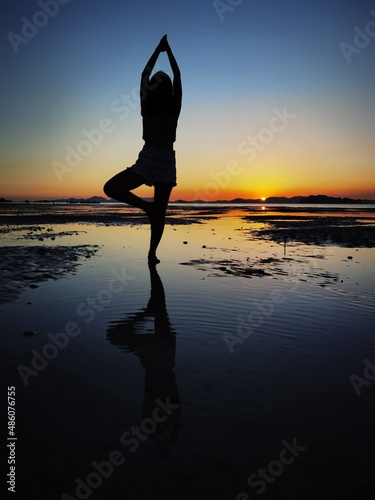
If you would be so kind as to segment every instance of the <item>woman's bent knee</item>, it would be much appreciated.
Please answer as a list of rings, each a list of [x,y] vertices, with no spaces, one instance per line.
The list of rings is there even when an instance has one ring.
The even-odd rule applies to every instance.
[[[116,198],[116,195],[121,194],[127,191],[130,191],[136,188],[145,183],[145,180],[142,175],[136,173],[130,168],[129,168],[117,174],[113,177],[107,181],[103,188],[104,193],[108,196],[112,198]]]
[[[113,193],[114,195],[110,179],[109,181],[107,181],[103,187],[103,190],[106,195],[111,198],[113,198],[113,196],[114,198]]]

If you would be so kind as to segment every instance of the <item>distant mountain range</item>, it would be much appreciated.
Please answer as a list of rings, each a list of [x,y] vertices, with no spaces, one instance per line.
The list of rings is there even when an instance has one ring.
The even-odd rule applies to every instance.
[[[375,200],[345,198],[337,197],[333,197],[325,195],[309,195],[311,196],[278,197],[270,197],[263,200],[259,198],[257,199],[251,199],[237,198],[229,200],[215,200],[211,201],[199,200],[188,201],[180,199],[170,202],[173,203],[181,203],[192,204],[203,203],[242,204],[250,203],[263,204],[267,203],[278,204],[362,204],[375,204]],[[112,203],[117,201],[113,199],[108,199],[101,196],[94,196],[87,198],[69,198],[50,200],[38,200],[33,202],[43,202],[68,203],[72,204],[81,203]],[[0,197],[0,202],[10,202],[12,201]],[[152,198],[144,198],[147,200],[152,200]]]
[[[311,195],[307,196],[296,196],[288,198],[289,197],[269,197],[264,200],[260,199],[250,199],[236,198],[229,201],[231,203],[253,203],[284,204],[352,204],[371,204],[375,203],[375,200],[355,199],[350,198],[346,197],[343,198],[339,197],[333,197],[325,195]],[[218,200],[213,203],[228,203],[227,200]],[[180,199],[179,202],[183,202]]]

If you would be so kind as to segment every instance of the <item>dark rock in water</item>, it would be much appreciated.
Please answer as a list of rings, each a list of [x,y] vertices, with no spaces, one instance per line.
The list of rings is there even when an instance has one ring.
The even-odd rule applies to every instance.
[[[238,276],[248,278],[255,276],[259,277],[268,276],[272,276],[272,274],[263,270],[263,269],[245,266],[241,261],[233,259],[227,260],[215,260],[199,259],[197,260],[192,260],[188,262],[181,262],[180,265],[189,265],[193,266],[197,269],[203,271],[208,271],[213,270],[222,272],[224,276]]]
[[[246,275],[252,276],[250,275],[259,276],[267,276],[268,274],[267,272],[262,269],[250,268],[246,269],[245,268],[242,272],[244,276],[248,276]]]
[[[38,285],[34,284],[33,284],[28,285],[31,286],[29,287],[33,289],[38,288]]]

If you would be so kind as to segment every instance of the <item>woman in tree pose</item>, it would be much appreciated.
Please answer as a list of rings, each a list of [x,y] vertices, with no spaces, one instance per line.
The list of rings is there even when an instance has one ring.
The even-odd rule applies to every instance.
[[[176,163],[173,145],[176,139],[176,129],[182,101],[182,90],[180,70],[165,35],[161,40],[146,65],[142,73],[140,89],[141,113],[143,120],[143,135],[144,145],[135,164],[111,178],[104,186],[104,191],[106,195],[117,200],[139,208],[145,211],[150,221],[151,233],[148,260],[151,265],[160,262],[156,255],[156,251],[164,230],[166,212],[171,191],[176,184]],[[166,73],[159,71],[150,77],[158,57],[161,52],[166,52],[173,72],[173,83]],[[154,187],[154,202],[147,202],[130,191],[144,184]]]

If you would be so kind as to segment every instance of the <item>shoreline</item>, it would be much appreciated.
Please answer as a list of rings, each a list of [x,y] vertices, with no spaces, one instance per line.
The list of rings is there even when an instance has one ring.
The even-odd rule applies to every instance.
[[[375,247],[375,213],[366,208],[363,212],[344,211],[340,209],[334,210],[330,207],[237,207],[232,205],[217,207],[191,206],[170,206],[166,215],[166,226],[202,224],[225,217],[237,218],[247,223],[259,225],[252,235],[277,242],[296,241],[308,244],[334,244],[351,247],[356,246]],[[57,208],[50,210],[29,209],[3,214],[0,206],[0,238],[17,231],[29,231],[30,234],[44,231],[44,238],[51,238],[53,230],[51,225],[85,224],[98,226],[125,225],[149,225],[149,220],[144,212],[129,206],[118,205],[114,207],[108,207],[104,210],[91,207],[74,211],[71,207]],[[42,232],[38,238],[42,241]],[[39,226],[50,226],[48,229]]]
[[[89,240],[84,242],[90,244],[77,244],[89,229],[99,228],[129,226],[148,227],[148,218],[137,209],[121,207],[122,211],[109,213],[80,211],[65,213],[35,214],[32,209],[28,214],[0,217],[0,234],[2,239],[0,249],[0,275],[2,284],[0,302],[4,303],[16,300],[23,290],[30,286],[38,287],[38,283],[49,280],[55,280],[75,272],[81,262],[94,256],[100,247]],[[237,229],[243,245],[262,244],[279,244],[286,248],[295,245],[302,245],[302,249],[311,247],[338,247],[352,249],[375,247],[375,217],[351,216],[339,214],[330,215],[319,213],[302,214],[289,209],[288,213],[260,211],[252,212],[234,207],[224,207],[213,209],[209,207],[185,207],[177,209],[170,208],[166,221],[166,227],[171,226],[181,234],[181,241],[187,240],[191,227],[197,225],[203,227],[211,223],[227,223],[229,219],[244,225]],[[189,255],[187,259],[175,254],[179,264],[210,272],[217,276],[238,276],[244,278],[261,278],[267,276],[297,276],[290,269],[291,264],[298,265],[298,260],[268,254],[262,257],[249,258],[228,254],[234,247],[221,248],[203,245],[209,254]],[[339,278],[333,273],[322,274],[321,269],[312,281],[327,284],[336,282]],[[65,244],[67,236],[73,243]],[[229,235],[228,230],[224,226],[224,234]],[[303,257],[304,263],[312,259]],[[305,279],[302,274],[298,279]]]
[[[186,203],[180,204],[170,203],[167,212],[167,223],[181,224],[196,223],[209,217],[213,218],[231,214],[247,216],[264,220],[269,216],[282,218],[293,217],[344,217],[365,220],[375,225],[375,204],[366,206],[356,205],[302,205],[294,204],[290,205],[270,204],[234,204]],[[7,225],[38,224],[58,224],[79,222],[100,224],[119,223],[123,224],[138,223],[148,223],[148,219],[143,211],[125,204],[97,204],[49,205],[36,203],[34,204],[14,204],[10,207],[0,203],[0,228]]]

